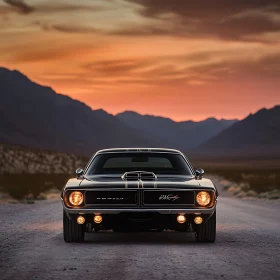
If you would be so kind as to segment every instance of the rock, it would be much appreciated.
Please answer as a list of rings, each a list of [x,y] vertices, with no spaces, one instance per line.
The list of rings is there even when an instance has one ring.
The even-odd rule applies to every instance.
[[[236,194],[236,197],[240,198],[244,198],[248,196],[247,195],[246,192],[242,191],[240,191],[240,192]]]
[[[226,191],[228,189],[232,186],[233,182],[231,182],[225,179],[222,179],[219,183],[220,183]]]
[[[242,189],[237,185],[236,184],[232,186],[227,190],[230,192],[235,195],[239,193],[239,191],[240,193]]]
[[[280,193],[273,192],[275,193],[271,192],[270,192],[267,197],[269,199],[280,199]]]
[[[38,195],[36,199],[39,200],[46,200],[47,198],[45,194],[43,193],[42,193]]]
[[[246,191],[248,192],[246,193],[248,197],[258,197],[259,196],[255,191],[251,190],[248,190],[250,191]]]
[[[267,193],[269,192],[263,192],[259,194],[259,197],[265,199],[267,199],[269,194]]]

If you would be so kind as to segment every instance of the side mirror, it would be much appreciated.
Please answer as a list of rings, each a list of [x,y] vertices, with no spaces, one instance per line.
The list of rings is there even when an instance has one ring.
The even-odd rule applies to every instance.
[[[203,176],[205,172],[204,171],[202,168],[198,168],[195,172],[195,175],[197,179],[201,179]]]
[[[77,179],[78,178],[80,178],[84,173],[83,169],[79,168],[76,170]]]

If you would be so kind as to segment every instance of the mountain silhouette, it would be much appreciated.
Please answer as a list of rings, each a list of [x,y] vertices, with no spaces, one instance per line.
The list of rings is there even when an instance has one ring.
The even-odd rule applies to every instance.
[[[148,136],[147,137],[140,132],[129,127],[124,124],[117,118],[109,114],[102,110],[93,110],[80,101],[74,100],[67,96],[55,92],[49,87],[42,86],[29,80],[26,76],[17,71],[11,71],[5,68],[0,68],[0,93],[1,97],[0,110],[0,143],[17,144],[33,148],[48,149],[61,152],[69,152],[84,155],[88,155],[101,148],[116,147],[147,146],[152,147],[160,146],[160,142]]]
[[[245,156],[273,156],[280,155],[280,104],[270,109],[262,109],[257,112],[234,124],[206,142],[200,145],[201,146],[196,151],[202,154],[228,155]]]
[[[33,148],[47,149],[62,152],[69,152],[84,155],[88,155],[99,149],[110,147],[168,147],[177,148],[187,151],[197,146],[222,130],[236,122],[236,120],[217,120],[212,118],[199,122],[188,121],[184,122],[175,122],[170,119],[139,114],[134,112],[125,112],[114,116],[102,110],[93,110],[83,103],[62,94],[58,94],[49,87],[43,86],[33,82],[21,73],[15,70],[11,71],[5,68],[0,68],[0,92],[1,96],[0,113],[0,142],[25,146]]]
[[[143,134],[148,135],[163,142],[172,147],[189,151],[219,133],[226,128],[233,124],[238,120],[218,120],[214,118],[209,118],[203,121],[196,122],[190,121],[176,122],[168,118],[149,115],[142,115],[132,111],[126,111],[115,116],[127,125],[142,132]]]

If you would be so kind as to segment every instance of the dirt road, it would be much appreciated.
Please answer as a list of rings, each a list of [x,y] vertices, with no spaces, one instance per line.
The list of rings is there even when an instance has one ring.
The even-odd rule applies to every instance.
[[[280,210],[279,203],[270,204],[262,201],[248,202],[229,197],[220,197],[218,207],[217,241],[213,244],[196,244],[192,233],[169,232],[157,233],[121,233],[105,232],[86,235],[86,242],[82,244],[65,244],[62,237],[62,208],[60,200],[36,202],[32,205],[0,205],[1,220],[0,227],[0,279],[142,279],[250,279],[280,279]]]

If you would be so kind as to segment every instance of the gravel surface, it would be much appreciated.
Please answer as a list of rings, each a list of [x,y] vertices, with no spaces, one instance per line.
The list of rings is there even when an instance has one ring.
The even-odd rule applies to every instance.
[[[129,279],[224,279],[280,279],[280,204],[261,201],[245,201],[230,197],[220,197],[218,202],[217,219],[217,241],[213,244],[195,244],[194,234],[166,231],[162,233],[124,233],[102,232],[86,235],[86,242],[80,244],[64,243],[62,235],[62,207],[61,202],[57,200],[36,202],[32,205],[23,204],[9,205],[0,205],[1,216],[0,231],[0,279],[75,279]]]

